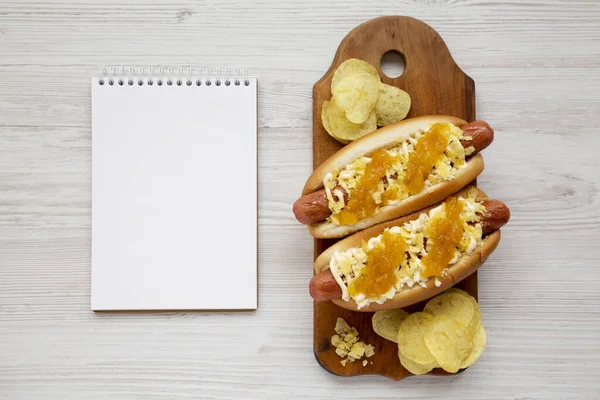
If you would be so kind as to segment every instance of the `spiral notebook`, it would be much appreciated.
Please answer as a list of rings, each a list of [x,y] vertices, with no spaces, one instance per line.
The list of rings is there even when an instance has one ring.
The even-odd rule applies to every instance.
[[[92,254],[91,307],[93,311],[114,310],[251,310],[257,308],[257,79],[238,69],[203,69],[141,68],[108,68],[91,82],[92,120]]]

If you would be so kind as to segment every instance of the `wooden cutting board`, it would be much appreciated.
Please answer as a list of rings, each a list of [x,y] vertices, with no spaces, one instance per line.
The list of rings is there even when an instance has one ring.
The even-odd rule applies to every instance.
[[[322,103],[332,97],[330,87],[333,73],[340,64],[350,58],[357,58],[372,64],[378,71],[384,83],[396,86],[408,92],[412,100],[411,110],[407,118],[425,115],[438,114],[452,115],[470,121],[475,120],[475,82],[461,70],[453,59],[446,45],[438,33],[428,25],[417,19],[401,16],[389,16],[371,20],[355,28],[341,41],[329,71],[313,86],[313,168],[315,168],[343,146],[327,134],[320,120]],[[377,374],[398,380],[412,375],[401,366],[397,354],[397,345],[376,335],[371,326],[372,313],[361,313],[344,310],[329,302],[314,302],[314,354],[321,366],[332,373],[343,376]],[[376,354],[369,359],[369,364],[363,368],[362,360],[342,366],[334,348],[330,343],[337,317],[342,317],[352,326],[357,328],[361,338],[365,343],[374,345]],[[405,61],[405,72],[397,78],[389,78],[380,69],[381,57],[389,51],[400,53]],[[457,286],[477,297],[477,276],[476,272]],[[315,258],[336,241],[333,240],[314,240]],[[424,303],[407,308],[409,312],[422,310]],[[442,370],[433,370],[434,375],[448,375]]]

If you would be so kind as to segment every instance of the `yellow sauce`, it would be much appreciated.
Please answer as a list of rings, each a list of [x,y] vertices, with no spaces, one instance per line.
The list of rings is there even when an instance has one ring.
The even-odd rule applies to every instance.
[[[460,242],[464,231],[460,218],[463,207],[457,197],[451,197],[444,202],[443,210],[445,213],[445,217],[441,217],[437,215],[430,219],[425,229],[425,234],[428,239],[427,244],[427,254],[422,258],[423,273],[420,275],[425,278],[441,275],[443,270],[447,268],[455,253],[456,249]]]
[[[449,132],[451,128],[447,123],[436,123],[418,140],[413,151],[409,155],[406,173],[405,183],[408,193],[411,195],[417,194],[423,190],[425,183],[435,164],[443,155],[449,144]]]
[[[392,186],[394,187],[389,187],[382,195],[382,201],[383,205],[386,205],[391,202],[397,199],[398,197],[398,187],[396,186]]]
[[[379,150],[370,155],[371,161],[365,166],[365,171],[358,183],[356,188],[351,194],[347,204],[340,212],[337,216],[339,225],[350,225],[354,224],[360,220],[374,215],[378,207],[378,205],[372,195],[377,191],[378,183],[386,174],[387,169],[392,165],[394,158],[385,150]]]
[[[363,294],[368,298],[376,298],[385,294],[394,286],[397,279],[396,272],[399,267],[406,259],[406,255],[407,245],[403,237],[399,234],[393,234],[389,231],[385,231],[382,236],[381,242],[370,250],[367,251],[367,262],[360,275],[349,284],[348,293],[353,297],[359,294]]]

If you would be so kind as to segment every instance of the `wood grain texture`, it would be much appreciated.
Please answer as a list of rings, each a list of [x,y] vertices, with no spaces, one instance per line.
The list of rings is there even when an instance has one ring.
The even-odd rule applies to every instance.
[[[600,183],[598,158],[600,115],[600,4],[595,0],[529,0],[508,2],[472,0],[421,1],[299,0],[295,2],[210,0],[141,1],[5,0],[0,3],[0,399],[170,399],[193,398],[230,399],[348,399],[430,399],[599,398],[600,388],[600,306],[598,264],[600,257]],[[397,383],[381,376],[337,377],[321,369],[312,353],[312,301],[306,290],[312,273],[313,243],[290,210],[312,168],[312,86],[330,65],[340,40],[354,27],[373,17],[400,13],[424,20],[441,34],[458,65],[477,83],[477,117],[490,121],[498,135],[486,155],[486,169],[477,181],[490,197],[504,199],[512,209],[511,223],[502,231],[502,244],[479,272],[480,302],[489,343],[481,359],[464,373],[448,377],[413,377]],[[104,64],[248,66],[259,79],[259,175],[260,305],[255,313],[160,313],[95,315],[89,311],[91,162],[89,78]]]
[[[475,120],[475,85],[472,79],[463,72],[453,59],[444,41],[435,30],[423,22],[414,18],[398,16],[388,16],[374,19],[361,24],[346,35],[339,45],[333,61],[327,72],[313,87],[313,165],[315,169],[343,146],[326,132],[320,118],[323,102],[331,99],[331,82],[336,69],[347,59],[356,58],[367,62],[376,68],[383,83],[401,88],[411,96],[411,108],[407,118],[434,114],[455,116],[470,122]],[[314,302],[314,355],[324,368],[337,375],[348,376],[380,374],[396,380],[412,375],[399,364],[396,344],[376,335],[371,326],[372,313],[360,313],[346,311],[331,302]],[[362,340],[374,346],[377,355],[364,367],[360,361],[342,366],[334,347],[329,343],[338,317],[342,317],[359,331]],[[386,76],[381,69],[381,59],[389,51],[401,54],[405,65],[403,75],[393,78]],[[459,286],[477,299],[477,272],[462,281]],[[315,244],[315,259],[336,241],[316,239]],[[423,309],[425,301],[412,307],[411,312]],[[441,374],[444,370],[434,370],[433,374]]]

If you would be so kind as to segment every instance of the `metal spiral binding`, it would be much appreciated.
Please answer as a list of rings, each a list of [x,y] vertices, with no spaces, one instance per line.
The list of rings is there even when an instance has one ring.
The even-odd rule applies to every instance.
[[[135,85],[142,86],[146,85],[187,86],[209,86],[214,85],[219,86],[223,85],[228,86],[249,86],[251,82],[247,79],[248,73],[248,68],[194,67],[190,66],[176,67],[154,66],[102,66],[99,76],[98,84],[103,85],[107,84],[111,86],[117,85],[122,86],[127,85],[131,86]]]

